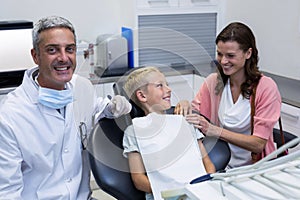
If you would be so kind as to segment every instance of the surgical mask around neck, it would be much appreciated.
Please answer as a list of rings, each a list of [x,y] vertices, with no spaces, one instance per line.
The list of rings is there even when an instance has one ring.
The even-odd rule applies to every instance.
[[[72,102],[73,102],[73,94],[71,89],[61,90],[57,90],[41,87],[39,87],[39,92],[38,101],[45,106],[55,109],[60,109],[64,107],[68,104]]]

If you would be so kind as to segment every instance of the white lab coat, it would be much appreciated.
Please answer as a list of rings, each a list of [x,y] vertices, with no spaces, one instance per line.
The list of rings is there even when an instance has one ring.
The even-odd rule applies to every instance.
[[[37,67],[26,70],[22,84],[15,90],[7,95],[7,99],[0,108],[0,199],[53,199],[57,200],[64,199],[76,200],[87,199],[91,192],[89,186],[89,176],[90,172],[88,163],[82,155],[87,153],[82,148],[80,134],[78,129],[80,122],[85,122],[89,131],[92,127],[92,116],[97,112],[103,112],[109,100],[100,98],[97,102],[93,87],[89,80],[83,78],[75,75],[67,86],[73,89],[74,93],[74,102],[67,105],[65,111],[65,118],[56,110],[44,106],[38,102],[38,88],[32,78],[32,73],[37,70]],[[84,158],[85,162],[81,162]]]

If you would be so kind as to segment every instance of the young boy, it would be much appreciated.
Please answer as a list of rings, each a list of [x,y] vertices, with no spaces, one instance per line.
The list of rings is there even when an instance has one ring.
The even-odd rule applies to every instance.
[[[171,124],[171,127],[165,131],[164,136],[160,137],[161,133],[164,132],[163,128],[168,126],[168,118],[166,118],[165,111],[171,107],[171,89],[167,84],[165,76],[155,67],[145,67],[134,70],[129,74],[124,86],[124,90],[134,103],[140,107],[145,112],[145,117],[133,119],[133,124],[126,129],[123,140],[124,152],[124,156],[128,158],[131,176],[136,188],[142,191],[146,192],[146,199],[153,199],[152,191],[156,199],[154,191],[154,186],[158,188],[157,182],[151,182],[151,178],[163,177],[167,186],[173,182],[179,181],[172,179],[180,173],[184,176],[191,172],[183,172],[182,166],[176,166],[181,171],[173,176],[168,173],[159,176],[153,171],[163,171],[175,162],[180,160],[190,147],[189,143],[184,143],[185,139],[190,135],[195,144],[195,138],[197,138],[197,144],[195,145],[199,153],[190,160],[198,160],[197,167],[200,161],[202,166],[202,173],[200,168],[195,167],[196,174],[211,173],[215,172],[215,168],[208,156],[202,143],[203,135],[186,122],[182,116],[174,115],[170,115],[170,120],[182,120],[184,123]],[[186,123],[190,127],[184,131],[181,140],[179,135],[171,139]],[[157,150],[159,153],[150,159],[149,155],[153,155],[153,149]],[[174,154],[177,152],[181,155],[172,160],[172,154]],[[186,159],[184,165],[193,165],[193,162],[186,162]],[[182,178],[180,180],[188,181],[186,176]],[[166,151],[170,146],[172,146],[171,151]],[[191,130],[192,134],[186,132],[186,130]],[[141,132],[145,135],[138,135],[138,132]],[[144,124],[153,123],[149,126]],[[147,149],[143,152],[143,147]],[[162,144],[164,147],[160,148]],[[171,134],[168,136],[165,134]],[[186,183],[185,181],[182,185]]]

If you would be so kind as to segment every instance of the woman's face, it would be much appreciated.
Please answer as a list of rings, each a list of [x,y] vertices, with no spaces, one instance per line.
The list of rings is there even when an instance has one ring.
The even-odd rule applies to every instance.
[[[219,41],[217,44],[217,59],[220,64],[221,64],[224,74],[232,77],[235,76],[244,76],[244,67],[246,60],[250,58],[251,57],[252,49],[250,48],[246,51],[248,52],[243,52],[240,48],[238,43],[234,41],[229,41],[225,42]]]
[[[149,82],[146,89],[143,92],[149,112],[161,112],[171,107],[171,101],[170,103],[171,95],[171,90],[166,81],[165,77],[162,73],[156,72],[154,72],[150,74],[148,78]]]

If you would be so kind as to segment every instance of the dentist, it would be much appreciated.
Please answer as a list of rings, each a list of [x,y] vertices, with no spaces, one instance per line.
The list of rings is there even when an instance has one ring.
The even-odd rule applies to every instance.
[[[52,16],[38,20],[33,29],[33,48],[31,52],[32,57],[37,66],[25,71],[22,84],[9,94],[0,108],[0,199],[59,199],[82,200],[91,198],[91,191],[89,186],[90,168],[87,158],[87,152],[86,148],[88,135],[96,121],[103,117],[115,118],[127,113],[132,109],[129,103],[123,96],[115,96],[110,100],[96,97],[93,86],[89,80],[74,74],[76,66],[76,37],[73,25],[67,20],[61,17]]]

